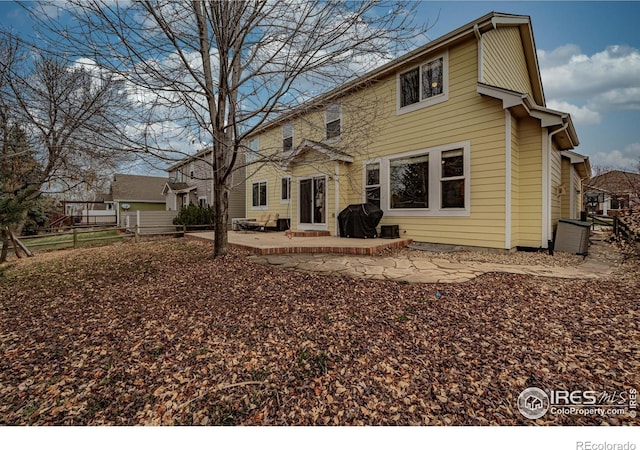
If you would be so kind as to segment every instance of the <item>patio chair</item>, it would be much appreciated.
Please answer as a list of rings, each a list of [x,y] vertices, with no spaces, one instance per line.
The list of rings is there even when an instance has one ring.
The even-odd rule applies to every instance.
[[[276,228],[279,215],[278,213],[266,213],[261,215],[256,219],[250,219],[243,221],[238,222],[238,227],[243,231],[267,231],[268,228]]]

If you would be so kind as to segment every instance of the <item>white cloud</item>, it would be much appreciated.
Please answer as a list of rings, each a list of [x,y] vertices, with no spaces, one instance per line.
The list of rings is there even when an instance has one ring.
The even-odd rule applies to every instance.
[[[616,110],[640,110],[640,50],[626,46],[614,45],[592,55],[584,55],[576,45],[569,44],[548,52],[542,51],[538,52],[544,88],[548,100],[583,105],[579,107],[599,113]]]
[[[600,123],[602,119],[601,115],[596,111],[591,110],[589,107],[585,106],[580,107],[569,103],[565,101],[559,101],[551,100],[547,102],[547,106],[552,109],[569,113],[572,117],[573,121],[577,124],[587,125]]]
[[[592,165],[615,169],[636,170],[640,162],[640,142],[636,142],[626,146],[624,149],[620,150],[615,149],[610,151],[606,151],[596,152],[591,159]]]

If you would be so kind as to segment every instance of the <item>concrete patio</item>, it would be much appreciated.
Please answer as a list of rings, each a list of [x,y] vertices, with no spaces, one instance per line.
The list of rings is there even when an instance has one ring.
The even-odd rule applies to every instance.
[[[373,255],[387,249],[403,248],[413,241],[408,239],[366,239],[344,238],[333,236],[316,236],[312,237],[300,236],[288,236],[283,232],[256,232],[228,231],[228,241],[230,245],[248,250],[254,254],[261,255],[295,254],[304,253],[333,253],[349,255]],[[213,232],[186,233],[187,238],[192,239],[213,240],[214,236]]]

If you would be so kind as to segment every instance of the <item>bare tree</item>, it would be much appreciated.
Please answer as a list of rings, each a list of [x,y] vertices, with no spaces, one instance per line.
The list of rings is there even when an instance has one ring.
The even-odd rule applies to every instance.
[[[126,97],[121,81],[110,75],[96,72],[81,66],[69,67],[64,60],[37,51],[5,32],[0,47],[3,57],[0,63],[0,122],[2,151],[0,169],[4,184],[3,193],[24,201],[25,205],[43,193],[67,192],[80,186],[93,186],[120,161],[121,156],[116,150],[119,144],[119,110],[125,110]],[[14,224],[13,231],[19,235],[21,226],[20,222]],[[24,137],[15,139],[17,131]],[[29,195],[23,195],[28,188]]]
[[[135,133],[129,132],[133,148],[164,157],[170,157],[169,150],[185,157],[184,145],[180,150],[180,142],[207,142],[212,148],[213,205],[215,212],[214,257],[227,253],[228,200],[231,174],[242,166],[243,140],[260,126],[315,96],[393,58],[402,47],[421,32],[412,25],[414,3],[363,1],[356,2],[295,0],[289,1],[248,0],[244,1],[142,1],[123,4],[93,0],[72,0],[51,5],[60,8],[45,24],[66,42],[67,56],[90,58],[101,68],[124,79],[130,95],[137,99],[136,111],[140,124]],[[43,10],[38,4],[39,17],[45,17]]]

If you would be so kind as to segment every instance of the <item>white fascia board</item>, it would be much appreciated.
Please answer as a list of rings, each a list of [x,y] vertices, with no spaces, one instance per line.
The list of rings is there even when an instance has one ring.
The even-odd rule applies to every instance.
[[[525,103],[525,100],[528,94],[523,94],[480,83],[477,84],[477,92],[481,95],[492,97],[501,100],[503,103],[503,108],[506,109],[518,106],[523,106],[528,109],[529,109]]]
[[[527,25],[529,24],[529,17],[510,17],[498,16],[491,18],[491,22],[494,28],[496,28],[499,26]]]

